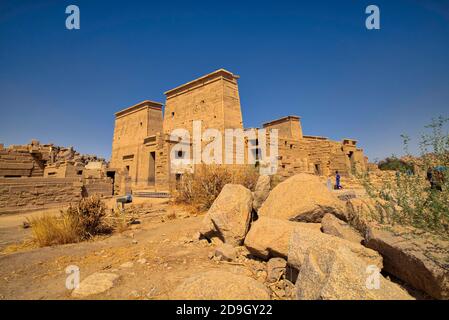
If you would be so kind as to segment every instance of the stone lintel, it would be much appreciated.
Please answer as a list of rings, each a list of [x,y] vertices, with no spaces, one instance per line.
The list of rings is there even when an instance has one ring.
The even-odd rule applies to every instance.
[[[356,145],[357,141],[357,140],[349,138],[343,138],[342,141],[343,144],[349,144]]]
[[[308,135],[304,135],[303,137],[304,139],[315,140],[328,140],[328,138],[327,137],[319,136]]]
[[[116,118],[126,115],[130,113],[138,111],[145,108],[148,108],[162,111],[162,108],[163,104],[161,103],[149,100],[145,100],[141,102],[139,102],[139,103],[127,108],[117,112],[115,115]]]
[[[200,84],[204,82],[219,78],[222,78],[230,80],[239,79],[239,76],[234,74],[231,72],[224,69],[218,69],[218,70],[203,76],[191,81],[179,86],[165,92],[164,93],[166,96],[168,98],[181,92],[187,90]]]
[[[291,116],[287,116],[277,119],[273,120],[269,122],[263,123],[263,128],[268,127],[273,125],[282,123],[287,122],[292,120],[295,121],[299,121],[300,119],[300,117],[299,116],[289,115]]]

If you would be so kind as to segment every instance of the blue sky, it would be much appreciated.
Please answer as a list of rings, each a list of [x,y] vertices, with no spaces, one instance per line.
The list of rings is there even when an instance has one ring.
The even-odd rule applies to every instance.
[[[301,115],[304,134],[328,136],[333,139],[356,138],[371,160],[402,152],[400,133],[406,133],[416,139],[425,125],[438,115],[449,116],[449,1],[357,1],[353,0],[329,1],[159,1],[13,1],[1,0],[0,5],[0,141],[6,145],[28,143],[32,138],[67,146],[73,146],[82,153],[93,153],[110,158],[114,112],[146,99],[164,102],[164,91],[217,69],[224,68],[240,75],[239,88],[245,128],[259,126],[264,122],[286,115]],[[381,30],[369,31],[365,28],[365,7],[370,4],[378,5],[381,12]],[[81,12],[81,29],[69,31],[65,27],[65,7],[70,4],[78,5]]]

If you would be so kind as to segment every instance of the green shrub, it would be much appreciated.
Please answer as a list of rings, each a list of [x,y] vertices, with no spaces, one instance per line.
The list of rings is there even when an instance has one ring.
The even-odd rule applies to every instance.
[[[378,166],[380,170],[393,170],[403,172],[413,172],[413,166],[406,162],[393,156],[389,157],[386,158],[386,159],[379,161]]]
[[[437,166],[449,168],[449,134],[443,130],[449,119],[439,117],[425,128],[431,131],[422,135],[419,144],[421,155],[415,158],[408,154],[412,166],[417,169],[415,173],[404,172],[402,166],[398,167],[394,179],[386,178],[380,186],[375,186],[367,176],[361,178],[370,197],[377,202],[382,213],[376,214],[378,222],[385,224],[398,224],[411,226],[438,234],[445,237],[449,237],[449,170],[439,172],[441,176],[439,185],[440,189],[432,188],[426,176],[429,169],[433,172]],[[405,148],[408,153],[407,138]]]

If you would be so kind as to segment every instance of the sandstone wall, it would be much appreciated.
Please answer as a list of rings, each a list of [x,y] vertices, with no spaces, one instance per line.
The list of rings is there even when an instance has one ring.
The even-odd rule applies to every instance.
[[[174,129],[179,128],[187,129],[192,133],[192,122],[196,120],[202,120],[202,129],[213,128],[222,131],[226,128],[243,128],[241,109],[237,82],[238,76],[223,70],[217,71],[166,92],[166,102],[163,127],[164,133],[170,134]]]
[[[169,190],[171,180],[175,179],[174,175],[170,171],[170,155],[171,145],[170,141],[168,141],[161,137],[161,140],[159,141],[158,150],[156,153],[156,177],[155,175],[156,189],[158,191],[165,191]]]
[[[18,212],[26,210],[35,210],[56,207],[80,200],[82,195],[82,183],[80,179],[72,178],[56,178],[52,179],[42,178],[0,178],[0,214]]]
[[[263,124],[263,128],[268,130],[273,129],[278,129],[278,136],[284,138],[288,138],[296,140],[299,140],[303,138],[302,128],[300,118],[296,116],[289,116],[269,122]]]
[[[148,100],[116,113],[112,153],[110,166],[121,178],[116,180],[115,193],[120,194],[129,189],[140,190],[144,189],[167,190],[183,172],[183,168],[170,168],[170,152],[177,141],[170,141],[169,135],[175,129],[186,129],[192,138],[193,121],[202,120],[201,133],[210,128],[217,129],[223,134],[226,129],[243,129],[243,125],[237,81],[239,77],[224,69],[220,69],[175,88],[166,92],[166,103],[162,119],[162,105]],[[334,141],[321,137],[303,135],[300,118],[296,116],[288,116],[262,124],[265,129],[279,129],[278,175],[284,178],[303,172],[314,173],[325,176],[334,175],[337,169],[342,176],[349,176],[353,170],[365,171],[367,166],[366,159],[363,155],[363,150],[356,147],[356,140],[348,139],[341,141]],[[233,163],[241,156],[248,164],[248,150],[254,155],[259,155],[259,151],[252,147],[264,142],[247,135],[243,152],[233,147]],[[223,151],[231,145],[221,136]],[[201,143],[203,153],[208,142],[202,139]],[[181,151],[175,157],[181,157]],[[268,145],[269,136],[265,141]],[[189,157],[193,156],[192,149]]]
[[[277,174],[285,178],[302,172],[306,172],[313,173],[312,164],[309,162],[307,146],[303,140],[289,139],[279,138],[278,160],[278,170]]]
[[[39,154],[35,154],[30,152],[26,146],[12,146],[11,148],[5,149],[0,150],[0,177],[9,177],[7,176],[16,177],[20,176],[25,177],[36,177],[43,176],[44,164],[39,157]]]
[[[110,167],[114,169],[124,170],[128,170],[127,173],[133,182],[142,180],[142,174],[138,171],[141,166],[139,162],[145,139],[150,136],[162,130],[162,112],[161,105],[155,102],[149,101],[145,101],[141,103],[117,113],[116,115],[111,158]]]
[[[314,171],[318,173],[326,176],[335,174],[335,171],[339,171],[340,174],[346,176],[351,173],[351,166],[349,160],[342,149],[342,143],[322,138],[307,138],[307,147],[309,154],[309,159],[315,165]]]
[[[83,194],[83,196],[90,196],[94,195],[107,196],[112,196],[113,192],[113,182],[111,178],[103,178],[99,179],[95,178],[91,178],[87,179],[84,179]]]

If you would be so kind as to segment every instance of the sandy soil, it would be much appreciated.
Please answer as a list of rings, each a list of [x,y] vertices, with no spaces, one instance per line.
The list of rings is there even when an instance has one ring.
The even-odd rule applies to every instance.
[[[139,217],[140,224],[134,224],[124,232],[82,243],[41,248],[21,248],[15,252],[9,252],[14,243],[19,244],[31,236],[31,228],[23,229],[22,224],[26,217],[43,212],[6,216],[0,216],[0,240],[2,253],[0,257],[0,299],[72,299],[71,292],[65,285],[67,275],[65,271],[69,265],[79,266],[81,280],[96,272],[110,272],[120,275],[120,279],[111,289],[104,293],[87,297],[91,299],[168,299],[173,289],[185,278],[198,272],[217,268],[247,275],[263,281],[259,275],[261,267],[251,259],[246,263],[229,263],[212,260],[208,257],[215,245],[204,240],[193,240],[203,217],[197,214],[192,215],[182,209],[169,205],[166,200],[158,199],[139,200],[144,207],[149,205],[150,209]],[[167,212],[175,212],[177,217],[168,219]]]

